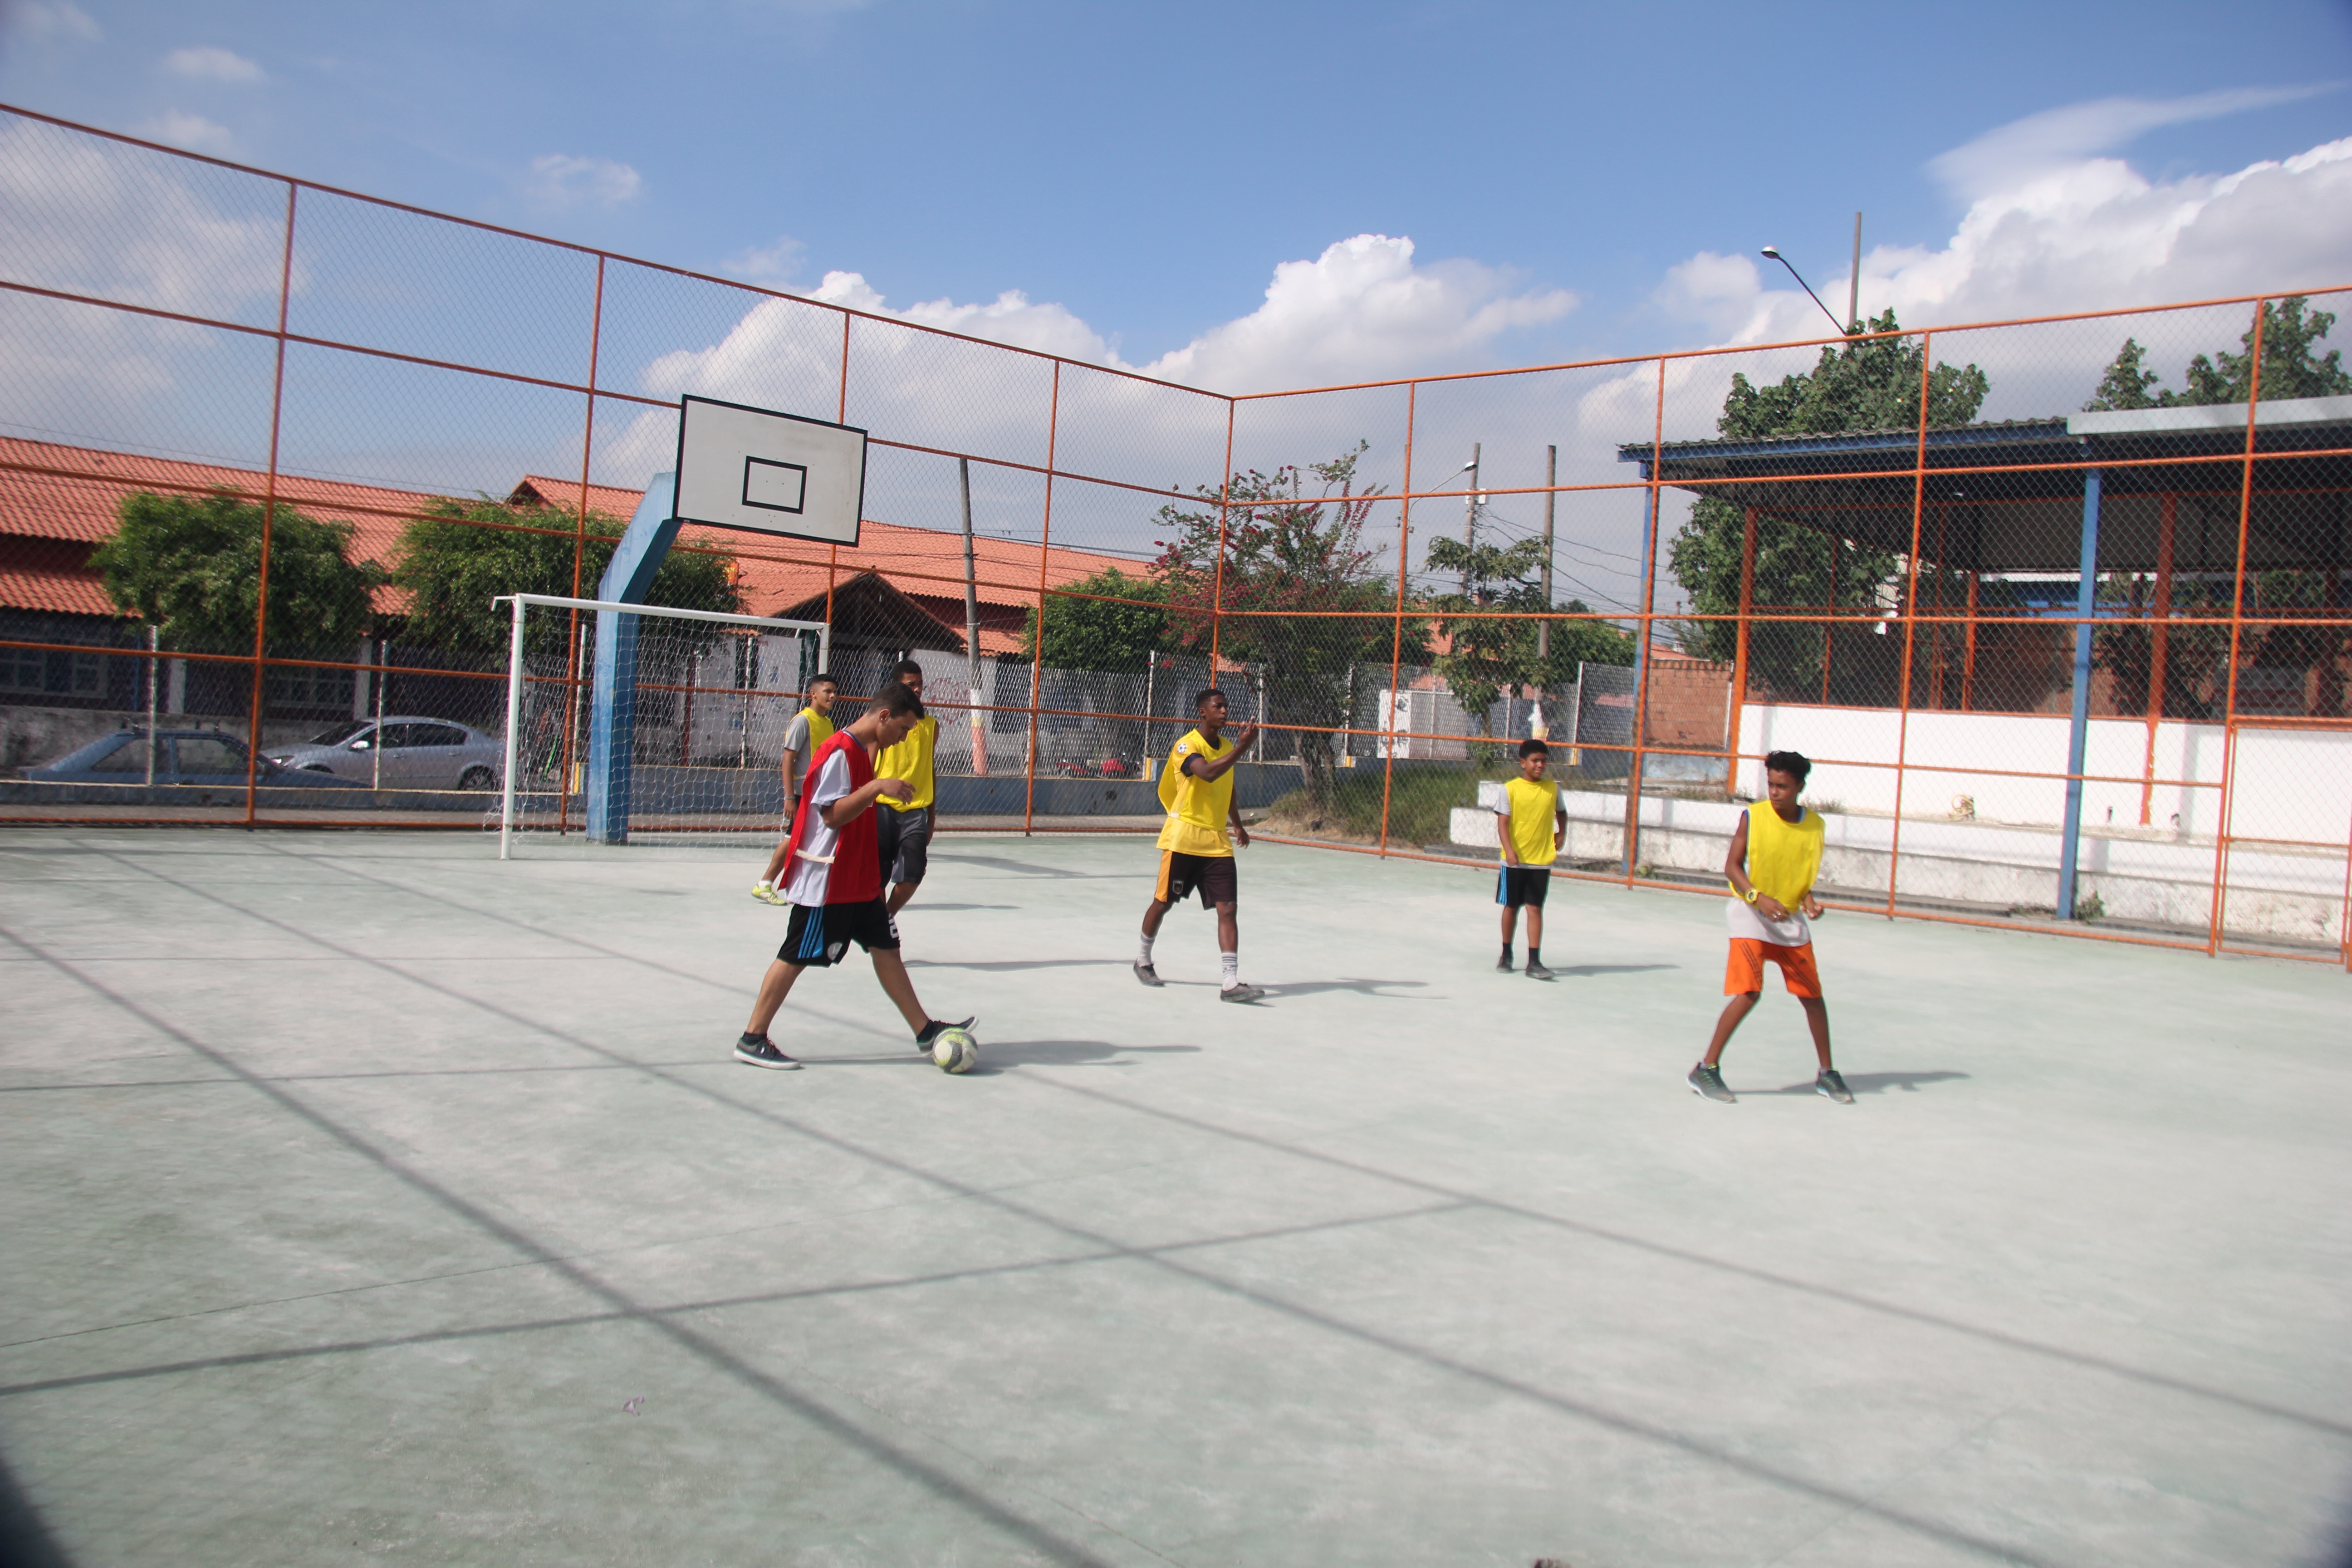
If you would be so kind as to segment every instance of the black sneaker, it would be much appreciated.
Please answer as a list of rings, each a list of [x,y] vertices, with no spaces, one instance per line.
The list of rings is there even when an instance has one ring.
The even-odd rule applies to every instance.
[[[1822,1070],[1817,1077],[1815,1087],[1817,1092],[1837,1103],[1845,1104],[1853,1103],[1853,1098],[1839,1072],[1832,1068]]]
[[[1507,950],[1501,956],[1495,967],[1497,973],[1512,973],[1516,966],[1511,955]]]
[[[1147,986],[1156,988],[1161,987],[1165,983],[1158,976],[1154,964],[1139,961],[1132,965],[1135,975],[1139,981]]]
[[[1718,1067],[1702,1063],[1693,1068],[1686,1079],[1694,1092],[1712,1100],[1726,1103],[1735,1103],[1737,1097],[1724,1082]]]
[[[1525,973],[1528,977],[1541,980],[1550,980],[1554,978],[1554,972],[1538,962],[1530,960],[1526,966]]]
[[[1263,989],[1244,983],[1238,983],[1233,986],[1221,988],[1220,1000],[1223,1002],[1246,1004],[1255,1002],[1266,994]]]
[[[929,1021],[916,1037],[915,1049],[918,1055],[929,1055],[931,1043],[939,1034],[950,1028],[969,1028],[976,1020],[975,1015],[959,1022],[951,1023],[933,1019]]]
[[[797,1069],[803,1065],[779,1049],[765,1035],[756,1036],[746,1034],[740,1038],[733,1054],[737,1060],[758,1067],[781,1069]]]

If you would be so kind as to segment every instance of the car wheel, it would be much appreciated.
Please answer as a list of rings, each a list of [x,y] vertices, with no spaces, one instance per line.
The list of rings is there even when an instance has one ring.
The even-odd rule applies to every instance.
[[[466,769],[458,783],[458,789],[465,791],[480,791],[491,788],[495,782],[495,774],[488,767],[476,766]]]

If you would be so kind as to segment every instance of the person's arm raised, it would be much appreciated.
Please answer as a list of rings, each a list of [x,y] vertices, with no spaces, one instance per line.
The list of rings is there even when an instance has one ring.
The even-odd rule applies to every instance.
[[[1183,765],[1183,773],[1205,782],[1213,782],[1228,771],[1242,759],[1257,733],[1255,726],[1244,725],[1232,738],[1231,749],[1214,760],[1197,754],[1188,757]]]

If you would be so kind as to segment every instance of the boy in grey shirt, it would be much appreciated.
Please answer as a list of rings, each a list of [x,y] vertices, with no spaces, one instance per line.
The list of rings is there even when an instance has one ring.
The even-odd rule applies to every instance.
[[[808,705],[793,717],[785,735],[780,760],[785,799],[782,837],[752,894],[755,899],[780,906],[789,902],[774,886],[788,849],[810,757],[835,731],[829,717],[837,695],[837,682],[828,674],[819,673],[811,679]]]

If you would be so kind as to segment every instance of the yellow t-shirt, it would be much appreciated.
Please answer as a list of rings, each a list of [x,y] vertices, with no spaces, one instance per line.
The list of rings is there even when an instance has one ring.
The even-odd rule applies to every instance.
[[[1554,842],[1556,816],[1559,810],[1559,786],[1552,782],[1531,782],[1523,777],[1508,780],[1506,790],[1509,832],[1520,864],[1527,867],[1546,866],[1554,862],[1557,853]]]
[[[883,796],[882,804],[905,812],[931,805],[935,800],[934,759],[938,724],[937,718],[926,715],[898,744],[881,750],[873,759],[874,777],[901,779],[913,786],[914,795],[904,802]]]
[[[1159,848],[1198,857],[1232,857],[1233,849],[1227,828],[1235,775],[1231,768],[1214,780],[1205,782],[1183,773],[1183,764],[1189,757],[1201,756],[1213,763],[1230,754],[1234,743],[1228,738],[1213,747],[1197,730],[1187,732],[1172,748],[1159,784],[1160,797],[1169,815],[1158,840]]]
[[[1825,837],[1824,822],[1819,813],[1801,807],[1801,820],[1793,825],[1782,819],[1769,799],[1754,801],[1748,808],[1748,826],[1746,858],[1746,874],[1755,889],[1793,910],[1801,904],[1818,876]]]

